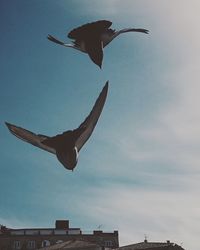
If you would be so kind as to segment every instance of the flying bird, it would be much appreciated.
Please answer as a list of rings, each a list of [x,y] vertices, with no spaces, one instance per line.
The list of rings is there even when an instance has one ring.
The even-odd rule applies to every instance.
[[[7,126],[11,133],[20,139],[25,141],[33,145],[56,155],[58,159],[62,164],[66,168],[73,171],[77,163],[78,159],[78,154],[81,149],[91,135],[96,125],[105,103],[107,95],[108,89],[108,81],[107,81],[95,103],[90,113],[77,129],[65,131],[64,133],[51,137],[45,135],[37,134],[25,129],[6,122],[5,122]]]
[[[82,52],[87,53],[93,62],[101,68],[102,64],[103,56],[103,48],[108,45],[111,41],[119,35],[123,33],[130,32],[139,32],[148,34],[149,31],[145,29],[137,28],[130,28],[122,29],[117,31],[109,27],[113,24],[112,23],[111,21],[103,20],[99,20],[99,21],[88,23],[79,27],[74,29],[68,33],[68,38],[73,39],[72,44],[65,43],[50,35],[47,36],[48,39],[53,42],[64,46],[76,49]]]

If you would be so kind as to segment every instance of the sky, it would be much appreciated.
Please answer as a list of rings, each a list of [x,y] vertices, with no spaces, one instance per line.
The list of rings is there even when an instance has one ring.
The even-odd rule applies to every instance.
[[[100,224],[103,231],[119,230],[120,246],[143,241],[146,234],[149,241],[163,241],[170,240],[189,250],[195,250],[199,248],[200,216],[200,202],[199,198],[200,188],[200,101],[199,97],[200,87],[200,35],[199,28],[200,18],[199,14],[200,4],[198,0],[159,0],[61,0],[57,1],[49,0],[1,0],[0,7],[1,44],[0,49],[0,135],[1,141],[0,162],[0,224],[15,228],[28,227],[54,227],[55,219],[69,219],[71,227],[80,227],[83,231],[96,230]],[[6,121],[40,134],[52,136],[67,130],[77,128],[91,110],[97,97],[108,79],[109,89],[107,100],[95,130],[90,139],[81,150],[77,166],[73,172],[66,170],[58,161],[55,156],[21,141],[9,133],[4,123]],[[110,20],[115,30],[131,27],[149,29],[149,35],[138,33],[122,34],[104,49],[104,57],[102,71],[85,54],[52,43],[45,38],[50,34],[69,43],[67,35],[70,30],[80,25],[101,19]]]

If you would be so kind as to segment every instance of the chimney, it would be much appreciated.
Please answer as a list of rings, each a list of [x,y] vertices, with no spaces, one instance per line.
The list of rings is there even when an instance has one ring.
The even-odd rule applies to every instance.
[[[57,229],[69,229],[69,220],[56,220],[55,227]]]

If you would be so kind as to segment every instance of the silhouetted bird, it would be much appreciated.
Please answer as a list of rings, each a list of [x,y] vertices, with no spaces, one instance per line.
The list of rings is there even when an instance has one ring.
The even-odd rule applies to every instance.
[[[103,48],[109,44],[112,40],[120,34],[122,33],[131,32],[140,32],[148,34],[148,30],[139,28],[130,28],[124,29],[117,31],[114,30],[109,28],[112,24],[112,22],[105,20],[101,20],[95,22],[89,23],[74,29],[70,32],[69,32],[68,36],[70,39],[74,39],[76,41],[72,41],[73,44],[68,44],[61,41],[50,35],[49,34],[47,38],[51,41],[64,46],[73,48],[83,52],[87,53],[93,62],[99,66],[101,69],[103,57]]]
[[[83,146],[89,138],[93,131],[101,113],[106,100],[108,89],[108,83],[107,81],[94,105],[92,110],[88,116],[84,121],[78,128],[74,130],[70,130],[58,135],[51,137],[45,135],[37,134],[17,126],[10,124],[6,122],[6,124],[11,133],[17,137],[33,145],[52,153],[56,155],[59,161],[63,164],[66,169],[73,170],[77,164],[78,158],[78,153]]]

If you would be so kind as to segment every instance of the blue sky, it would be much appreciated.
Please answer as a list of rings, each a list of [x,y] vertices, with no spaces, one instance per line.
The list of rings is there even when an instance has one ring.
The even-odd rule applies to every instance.
[[[200,162],[199,149],[200,151],[199,70],[200,35],[199,30],[199,2],[195,0],[190,1],[182,0],[164,1],[148,0],[105,0],[99,1],[81,0],[48,0],[10,1],[2,0],[0,4],[1,45],[0,76],[0,128],[1,148],[0,181],[1,185],[0,196],[0,223],[12,227],[52,227],[56,219],[70,219],[72,227],[80,227],[84,230],[94,230],[101,224],[104,231],[120,230],[120,245],[143,241],[145,233],[150,241],[164,241],[168,239],[182,245],[186,249],[194,250],[198,249],[200,209],[199,194]],[[52,135],[77,127],[89,113],[106,80],[110,81],[108,97],[102,114],[92,136],[80,153],[78,165],[73,173],[64,169],[54,156],[19,140],[10,134],[4,124],[4,120],[38,133]],[[145,28],[150,30],[150,35],[131,33],[122,35],[113,41],[104,51],[103,69],[101,70],[84,54],[71,49],[66,49],[50,42],[45,38],[49,33],[63,40],[69,41],[66,35],[71,29],[85,23],[105,18],[112,21],[114,30],[128,27]]]

